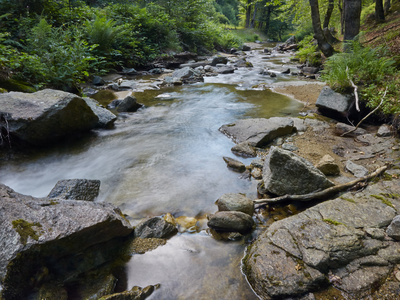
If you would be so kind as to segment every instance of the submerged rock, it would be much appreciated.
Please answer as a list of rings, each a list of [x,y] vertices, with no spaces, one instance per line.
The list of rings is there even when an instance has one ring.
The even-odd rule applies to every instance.
[[[143,300],[150,296],[154,291],[154,290],[158,289],[160,285],[150,285],[144,288],[143,288],[136,286],[134,286],[131,290],[113,294],[101,297],[99,300]]]
[[[325,189],[334,185],[333,183],[326,178],[324,174],[315,167],[308,161],[301,157],[289,151],[276,147],[272,146],[269,153],[266,158],[263,169],[263,178],[265,190],[277,195],[287,195],[285,194],[296,195],[307,194],[321,189]]]
[[[261,147],[266,145],[271,142],[276,138],[282,136],[292,133],[295,129],[293,120],[289,118],[275,117],[267,119],[263,118],[247,119],[239,120],[235,123],[224,125],[219,129],[221,132],[230,137],[237,143],[247,142],[251,145],[257,147]]]
[[[242,173],[246,171],[246,166],[241,162],[235,159],[227,157],[223,157],[223,158],[226,163],[228,167],[229,168],[236,172]]]
[[[94,201],[99,194],[100,184],[100,180],[75,179],[71,179],[67,180],[62,180],[58,181],[54,188],[52,189],[47,197],[50,198],[55,198],[68,200],[68,199],[88,201]]]
[[[82,98],[74,94],[56,90],[47,89],[34,93],[30,93],[13,92],[0,94],[0,133],[5,133],[10,135],[11,141],[15,139],[24,142],[35,145],[43,145],[66,136],[90,130],[97,126],[99,119],[98,117]]]
[[[135,237],[146,238],[167,238],[177,233],[178,231],[175,225],[159,217],[155,217],[146,220],[137,225],[135,229]]]
[[[103,264],[109,260],[114,259],[121,247],[121,242],[118,238],[126,236],[132,232],[133,228],[117,208],[110,204],[84,201],[35,198],[17,193],[7,186],[0,184],[1,213],[0,218],[0,245],[2,252],[0,259],[0,290],[4,299],[22,299],[33,289],[42,285],[46,278],[57,278],[62,282],[66,277],[71,278],[83,272]],[[43,278],[42,273],[47,275]]]

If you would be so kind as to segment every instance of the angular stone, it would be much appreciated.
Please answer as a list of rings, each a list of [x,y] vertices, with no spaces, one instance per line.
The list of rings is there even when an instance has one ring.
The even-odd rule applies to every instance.
[[[67,199],[77,200],[90,201],[94,201],[99,194],[100,184],[100,180],[75,179],[70,179],[68,180],[62,180],[58,181],[54,188],[52,189],[47,197],[50,198],[55,198],[69,200]]]
[[[289,118],[274,117],[267,119],[263,118],[249,119],[242,119],[233,124],[223,125],[219,130],[229,137],[231,137],[237,144],[247,141],[251,145],[257,147],[262,147],[273,141],[275,138],[289,134],[294,131],[294,122]]]
[[[346,136],[358,136],[362,135],[367,134],[367,132],[366,130],[362,128],[358,128],[354,131],[355,127],[344,123],[340,123],[340,122],[336,124],[335,128],[335,132],[337,135],[341,135],[347,132]],[[352,131],[353,132],[349,133],[348,132]]]
[[[249,215],[252,216],[254,212],[254,204],[252,200],[248,198],[243,194],[239,194],[229,193],[230,194],[225,194],[222,196],[216,201],[219,211],[240,211]]]
[[[378,130],[377,135],[379,137],[387,137],[392,136],[392,134],[391,127],[385,124],[384,124],[380,126]]]
[[[340,174],[340,170],[338,165],[336,164],[334,159],[332,156],[328,155],[324,155],[321,160],[320,160],[316,166],[316,168],[320,170],[324,175],[329,176],[333,176],[338,175]]]
[[[388,227],[386,231],[387,235],[396,240],[400,241],[400,215],[397,215],[392,221],[390,225]]]
[[[327,179],[323,173],[313,166],[310,162],[299,156],[289,151],[272,146],[265,160],[263,171],[263,179],[265,188],[270,192],[277,195],[284,195],[288,194],[293,195],[307,194],[321,189],[325,189],[334,185],[332,182]]]
[[[106,109],[100,106],[100,104],[95,100],[91,98],[85,97],[84,100],[87,104],[92,110],[94,114],[96,114],[99,119],[99,120],[96,127],[101,128],[109,128],[113,127],[115,121],[116,121],[117,117],[113,113]]]
[[[30,93],[13,92],[0,94],[0,131],[9,133],[12,140],[16,139],[30,144],[41,145],[60,139],[65,136],[89,130],[95,128],[99,119],[92,110],[82,98],[74,94],[56,90],[46,89],[41,91],[29,94]]]
[[[246,157],[256,157],[257,155],[255,148],[248,142],[243,142],[239,144],[238,144],[231,148],[231,151],[235,154],[239,156]]]
[[[232,232],[238,232],[244,234],[249,232],[253,227],[255,223],[251,216],[245,213],[237,211],[222,211],[214,214],[210,216],[207,225],[212,228],[216,230]]]
[[[116,110],[119,112],[136,112],[139,108],[143,107],[143,105],[139,103],[137,103],[137,99],[131,95],[130,95],[126,97],[121,101],[120,101],[116,107]]]
[[[159,288],[159,285],[151,285],[144,288],[138,287],[139,286],[134,286],[131,290],[113,294],[101,297],[99,300],[143,300],[150,296],[154,291],[155,290]]]
[[[230,66],[223,66],[225,67],[220,67],[215,70],[218,74],[230,74],[234,73],[235,70],[234,67]]]
[[[218,64],[227,64],[228,62],[228,58],[224,56],[216,56],[218,57],[214,57],[211,63],[211,66],[216,66]]]
[[[316,105],[321,112],[325,112],[329,115],[336,114],[343,116],[347,114],[350,108],[353,103],[353,98],[349,95],[343,95],[334,91],[330,87],[326,86],[322,89],[316,103]]]
[[[355,177],[360,178],[366,176],[368,173],[368,169],[360,165],[356,164],[353,162],[349,160],[347,161],[346,162],[346,169],[352,173]]]
[[[246,166],[241,162],[232,158],[227,157],[223,157],[224,160],[227,164],[228,168],[232,169],[234,171],[242,173],[246,171]]]
[[[177,233],[178,231],[175,225],[168,222],[162,218],[158,217],[154,217],[146,220],[137,225],[135,229],[135,237],[146,238],[167,238]]]

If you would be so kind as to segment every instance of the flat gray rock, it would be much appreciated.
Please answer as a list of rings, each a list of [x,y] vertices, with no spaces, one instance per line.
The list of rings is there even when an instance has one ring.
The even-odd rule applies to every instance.
[[[247,142],[251,145],[257,147],[261,147],[266,145],[271,142],[276,138],[292,133],[294,130],[294,122],[289,118],[273,117],[268,119],[263,118],[247,119],[240,120],[231,124],[224,125],[219,129],[223,133],[234,140],[234,142],[238,144],[243,142]]]
[[[345,95],[338,93],[334,91],[329,87],[325,86],[322,90],[316,102],[316,106],[322,111],[327,111],[345,115],[349,110],[353,102],[353,99],[351,95]]]

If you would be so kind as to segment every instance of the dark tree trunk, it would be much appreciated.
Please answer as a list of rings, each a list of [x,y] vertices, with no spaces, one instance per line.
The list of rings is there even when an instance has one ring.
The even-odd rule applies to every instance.
[[[361,0],[345,0],[344,3],[344,23],[345,27],[344,36],[344,41],[348,41],[352,40],[359,34],[360,26],[361,4]]]
[[[384,22],[385,20],[385,16],[383,4],[383,0],[375,0],[375,18],[377,22]]]
[[[334,52],[333,47],[328,43],[322,30],[321,25],[319,9],[318,0],[309,0],[310,5],[311,7],[311,11],[312,23],[314,31],[314,37],[316,38],[318,45],[319,48],[326,57],[332,56]]]
[[[384,9],[385,14],[387,14],[391,7],[391,0],[385,0]]]
[[[338,10],[339,8],[341,19],[340,17],[341,31],[342,36],[344,33],[344,8],[343,10],[344,6],[344,0],[339,0],[338,3]]]
[[[270,22],[272,10],[272,6],[268,6],[267,9],[266,17],[265,34],[268,36],[270,28]]]
[[[245,28],[249,28],[250,24],[251,14],[251,6],[252,0],[247,0],[246,12],[245,19]]]
[[[322,27],[323,29],[328,28],[332,13],[334,9],[334,0],[329,0],[328,8],[324,19],[323,27]]]
[[[250,25],[250,28],[255,28],[255,22],[257,11],[257,3],[258,5],[257,1],[254,6],[253,15]]]

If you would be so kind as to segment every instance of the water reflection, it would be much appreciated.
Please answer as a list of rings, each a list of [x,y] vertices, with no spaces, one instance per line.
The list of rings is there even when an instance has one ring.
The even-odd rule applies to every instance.
[[[135,255],[127,265],[126,270],[128,278],[128,288],[138,285],[144,286],[161,283],[161,287],[148,299],[244,299],[250,300],[258,299],[247,285],[245,278],[240,272],[241,258],[244,250],[244,246],[234,242],[226,243],[216,241],[204,234],[185,234],[169,240],[166,245],[141,255]]]

